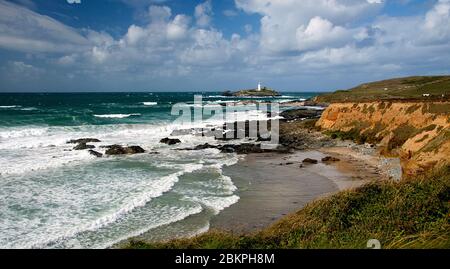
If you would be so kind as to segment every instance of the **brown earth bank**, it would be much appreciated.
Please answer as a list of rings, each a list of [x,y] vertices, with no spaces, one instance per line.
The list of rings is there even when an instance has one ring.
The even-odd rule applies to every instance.
[[[450,163],[450,102],[446,101],[440,102],[412,102],[374,101],[376,102],[333,103],[324,111],[316,126],[333,138],[351,139],[361,144],[369,143],[378,145],[379,153],[384,156],[399,157],[401,161],[404,176],[412,176],[421,174],[433,168],[441,167]]]

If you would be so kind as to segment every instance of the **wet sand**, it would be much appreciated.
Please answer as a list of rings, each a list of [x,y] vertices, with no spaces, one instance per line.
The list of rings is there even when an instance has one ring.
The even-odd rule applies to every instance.
[[[310,202],[342,190],[356,187],[373,180],[378,180],[382,178],[376,166],[370,164],[371,157],[365,160],[346,155],[331,152],[309,151],[299,151],[293,154],[279,154],[275,153],[263,154],[249,154],[237,164],[224,169],[224,173],[232,178],[234,183],[238,188],[239,202],[226,209],[211,220],[210,228],[229,231],[237,233],[250,232],[264,228],[273,223],[278,219],[303,207]],[[331,156],[339,158],[339,162],[325,164],[320,161],[324,156]],[[300,167],[304,158],[310,158],[318,160],[319,164],[304,164]]]

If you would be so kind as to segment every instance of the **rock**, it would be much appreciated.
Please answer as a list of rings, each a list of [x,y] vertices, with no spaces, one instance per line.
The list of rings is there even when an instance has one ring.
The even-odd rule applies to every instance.
[[[239,154],[260,153],[268,153],[272,152],[281,153],[290,153],[292,152],[290,148],[282,146],[278,146],[277,148],[273,149],[263,149],[260,144],[246,143],[242,143],[244,144],[230,144],[222,146],[216,147],[219,149],[224,153],[235,153]]]
[[[103,156],[103,154],[93,150],[89,150],[89,153],[94,156],[98,158],[104,157]]]
[[[70,140],[66,143],[69,144],[81,144],[94,143],[101,142],[101,141],[95,138],[80,138],[82,139]]]
[[[180,141],[182,140],[177,139],[165,138],[163,139],[162,140],[161,138],[160,143],[163,143],[169,145],[174,145],[182,142]]]
[[[92,145],[88,145],[85,143],[80,143],[72,149],[77,150],[79,150],[92,149],[96,147]]]
[[[328,156],[323,158],[322,157],[322,162],[336,162],[340,161],[340,159],[330,156]]]
[[[134,154],[145,153],[145,151],[142,147],[138,146],[130,146],[125,148],[127,152],[127,154]]]
[[[144,153],[145,151],[144,149],[138,146],[133,146],[125,147],[118,145],[112,145],[110,146],[106,146],[106,148],[108,148],[105,153],[107,155],[118,155],[133,154]]]
[[[200,150],[212,148],[218,148],[218,146],[211,145],[207,143],[205,144],[196,146],[194,149],[195,150]]]
[[[317,164],[318,162],[317,160],[309,158],[307,158],[303,160],[303,163],[310,164]]]
[[[300,109],[295,109],[283,111],[280,115],[281,116],[286,120],[295,120],[300,119],[315,118],[320,116],[322,112],[323,111],[317,110],[315,110],[302,108]]]
[[[234,95],[233,94],[231,91],[226,91],[222,93],[222,96],[230,97]]]

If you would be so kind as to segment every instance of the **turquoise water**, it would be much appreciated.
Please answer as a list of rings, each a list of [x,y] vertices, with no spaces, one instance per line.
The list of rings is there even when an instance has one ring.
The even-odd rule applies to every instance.
[[[0,94],[0,202],[0,248],[105,248],[124,239],[154,229],[163,234],[165,229],[156,229],[171,223],[181,222],[189,216],[202,215],[202,222],[195,225],[186,225],[183,234],[190,235],[208,228],[208,219],[239,200],[232,179],[222,174],[222,167],[238,162],[238,156],[231,154],[223,154],[214,149],[198,151],[179,151],[173,149],[189,147],[207,142],[215,143],[214,139],[187,135],[181,136],[182,144],[175,146],[160,145],[159,140],[180,127],[173,123],[177,116],[170,115],[172,105],[181,102],[192,105],[195,93],[63,93],[57,94]],[[142,154],[130,156],[95,158],[86,151],[74,151],[66,140],[90,137],[101,139],[101,143],[93,143],[98,151],[102,152],[100,146],[114,144],[139,145],[149,152],[155,151],[160,154]],[[237,99],[224,97],[217,93],[196,93],[202,95],[205,106]],[[275,99],[279,101],[305,99],[315,94],[290,93]],[[167,231],[165,238],[171,238],[171,232]]]

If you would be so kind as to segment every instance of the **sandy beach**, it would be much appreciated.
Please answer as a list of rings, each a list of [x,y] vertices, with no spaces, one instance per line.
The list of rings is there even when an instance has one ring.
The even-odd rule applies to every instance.
[[[374,161],[374,156],[367,155],[363,158],[348,154],[341,154],[335,149],[322,149],[318,151],[314,150],[308,151],[298,151],[293,154],[279,154],[275,153],[261,154],[249,154],[237,164],[224,169],[224,173],[232,178],[238,189],[239,202],[226,209],[212,219],[210,228],[229,231],[238,233],[243,232],[251,232],[266,227],[278,219],[303,207],[309,202],[345,189],[354,188],[372,180],[381,180],[384,176],[380,172]],[[340,161],[326,164],[320,161],[324,156],[332,156],[340,159]],[[319,164],[301,164],[306,157],[318,160]]]

